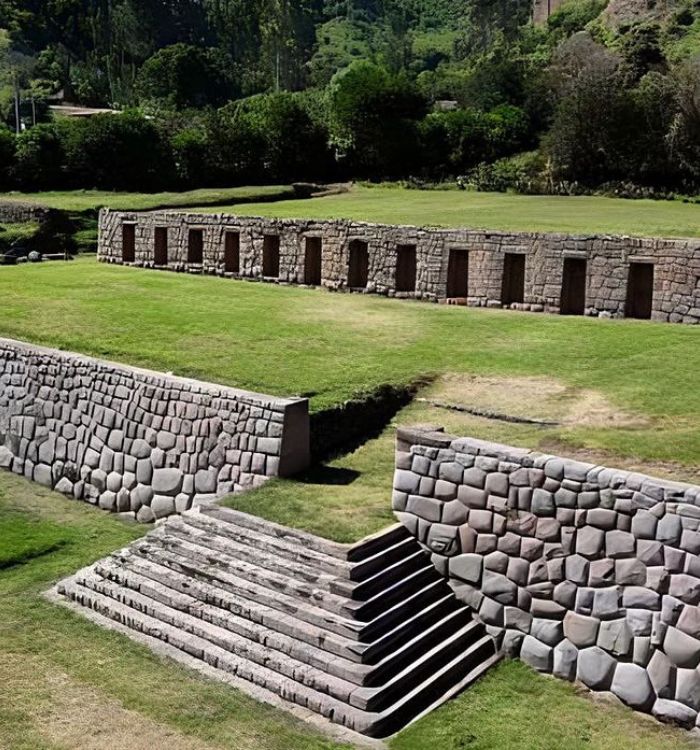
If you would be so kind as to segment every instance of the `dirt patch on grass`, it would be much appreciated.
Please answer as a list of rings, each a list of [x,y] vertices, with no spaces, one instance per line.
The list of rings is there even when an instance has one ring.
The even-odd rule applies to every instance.
[[[123,706],[117,701],[100,693],[92,687],[77,682],[67,675],[25,655],[0,653],[0,672],[7,692],[5,698],[10,704],[7,709],[13,708],[24,713],[25,729],[29,723],[33,734],[50,743],[73,750],[152,750],[163,747],[172,750],[218,750],[218,747],[185,735]]]
[[[439,378],[431,389],[424,394],[429,399],[439,399],[441,403],[485,411],[518,418],[555,422],[564,427],[611,428],[642,429],[650,426],[650,420],[643,416],[633,414],[617,407],[598,391],[571,387],[556,380],[542,377],[506,378],[451,374]]]

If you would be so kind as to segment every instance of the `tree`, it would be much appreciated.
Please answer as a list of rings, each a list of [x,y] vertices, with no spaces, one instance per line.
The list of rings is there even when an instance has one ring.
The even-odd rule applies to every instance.
[[[191,45],[179,43],[161,49],[148,59],[140,70],[136,82],[136,89],[140,101],[161,108],[185,109],[191,107],[218,106],[232,98],[237,91],[225,68],[225,60],[219,51],[211,48],[204,49]]]
[[[53,124],[40,124],[23,132],[16,137],[15,163],[13,176],[19,187],[28,190],[43,190],[61,187],[64,172],[65,156],[63,145]]]
[[[336,74],[329,85],[330,130],[331,140],[340,157],[344,158],[350,171],[359,175],[375,177],[408,174],[417,163],[418,147],[417,121],[425,115],[425,102],[405,76],[393,76],[381,67],[367,61],[358,61]]]

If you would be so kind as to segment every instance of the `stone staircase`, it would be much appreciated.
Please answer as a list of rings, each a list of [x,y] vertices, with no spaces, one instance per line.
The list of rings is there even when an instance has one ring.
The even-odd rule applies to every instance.
[[[389,736],[473,683],[498,659],[493,641],[469,609],[460,604],[414,538],[400,525],[352,546],[338,544],[229,509],[211,506],[168,519],[140,540],[64,580],[57,587],[58,594],[134,631],[161,641],[223,673],[232,674],[355,731],[377,738]]]

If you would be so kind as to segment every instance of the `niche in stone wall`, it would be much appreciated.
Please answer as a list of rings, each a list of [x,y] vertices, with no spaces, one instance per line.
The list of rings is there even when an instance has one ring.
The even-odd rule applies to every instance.
[[[203,229],[190,229],[188,235],[188,245],[187,262],[193,264],[203,264]]]
[[[469,274],[469,252],[465,249],[451,248],[449,254],[447,284],[446,296],[449,298],[465,298],[468,296]]]
[[[306,237],[305,242],[304,277],[304,283],[308,285],[317,286],[321,284],[322,278],[322,237]]]
[[[504,257],[501,301],[504,306],[509,306],[513,304],[520,304],[524,302],[525,279],[525,269],[526,255],[517,253],[505,253]]]
[[[279,235],[265,235],[263,239],[263,276],[267,278],[279,278],[280,256],[280,239]]]
[[[235,231],[226,231],[224,241],[224,271],[230,273],[240,273],[240,233]]]
[[[135,262],[135,224],[131,223],[124,223],[122,226],[122,261],[126,263],[131,263]]]
[[[564,258],[562,291],[561,296],[560,309],[561,315],[581,315],[585,314],[586,300],[587,262],[585,258]]]
[[[156,227],[154,231],[154,264],[157,266],[166,266],[168,263],[168,236],[166,227]]]
[[[629,267],[625,315],[630,318],[645,319],[650,319],[652,311],[654,279],[654,264],[645,262],[632,262]]]
[[[368,243],[361,240],[351,240],[349,247],[348,286],[351,288],[365,288],[368,282],[369,264],[368,247]]]
[[[397,255],[396,276],[395,283],[396,291],[407,293],[414,292],[416,288],[417,265],[416,254],[416,245],[399,245],[397,248]]]

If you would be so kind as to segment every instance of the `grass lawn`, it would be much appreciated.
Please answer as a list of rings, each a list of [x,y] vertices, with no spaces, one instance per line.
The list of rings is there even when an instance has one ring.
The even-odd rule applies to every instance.
[[[567,450],[586,449],[639,460],[684,464],[688,470],[700,460],[700,389],[696,388],[700,361],[700,328],[630,320],[612,321],[443,306],[258,283],[142,270],[102,264],[86,257],[69,264],[25,265],[0,269],[0,334],[143,366],[280,395],[311,394],[311,409],[323,409],[384,383],[404,384],[421,376],[449,373],[516,379],[540,378],[523,390],[522,399],[538,399],[542,388],[567,387],[585,407],[590,396],[593,411],[601,398],[611,410],[609,417],[591,421],[585,414],[554,431]]]
[[[0,747],[9,750],[192,750],[339,750],[343,746],[280,710],[260,704],[231,687],[207,681],[124,637],[104,630],[79,615],[45,601],[40,595],[51,583],[123,545],[143,533],[145,528],[129,525],[86,504],[71,501],[8,473],[0,474],[0,540],[22,538],[22,551],[11,566],[0,570],[0,672],[4,684],[0,693]],[[683,731],[664,728],[621,707],[592,701],[567,684],[539,676],[520,663],[502,663],[468,693],[405,730],[390,742],[391,750],[420,750],[427,748],[486,750],[558,750],[565,746],[571,750],[683,750],[697,747]]]
[[[356,186],[348,193],[303,200],[292,200],[274,204],[249,204],[243,209],[236,207],[203,210],[218,212],[222,210],[245,214],[289,218],[316,218],[323,219],[344,218],[381,223],[482,228],[502,230],[561,232],[579,234],[600,233],[647,236],[700,236],[700,204],[687,204],[675,201],[630,200],[601,197],[532,196],[509,194],[438,190],[413,190],[393,186],[379,187]]]
[[[0,193],[0,202],[8,201],[29,202],[52,208],[73,212],[93,211],[102,207],[107,207],[117,210],[152,210],[160,208],[177,208],[197,205],[202,206],[218,205],[229,202],[235,203],[253,200],[278,199],[295,195],[290,186],[276,186],[248,186],[228,188],[201,189],[179,192],[145,193],[115,192],[94,190],[52,191],[33,193],[22,193],[18,192]]]

